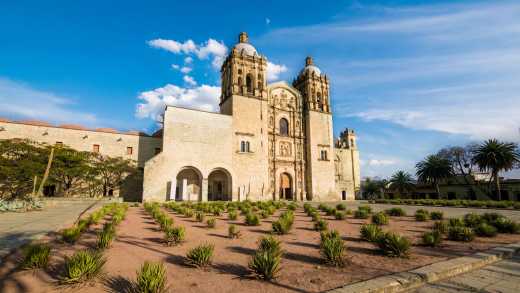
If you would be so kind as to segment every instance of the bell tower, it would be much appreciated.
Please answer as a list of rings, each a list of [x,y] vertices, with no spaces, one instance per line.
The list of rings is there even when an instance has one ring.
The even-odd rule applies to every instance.
[[[293,86],[300,91],[304,99],[307,111],[308,110],[316,111],[324,113],[331,113],[329,95],[329,80],[327,76],[321,73],[320,69],[314,65],[312,57],[308,56],[305,60],[305,66],[297,78],[293,82]]]

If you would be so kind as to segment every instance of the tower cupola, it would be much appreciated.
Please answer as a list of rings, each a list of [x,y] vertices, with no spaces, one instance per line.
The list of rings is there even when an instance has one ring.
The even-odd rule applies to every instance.
[[[314,63],[312,57],[308,56],[305,60],[305,67],[300,72],[297,78],[293,82],[293,86],[299,90],[303,97],[306,106],[308,110],[319,111],[319,112],[330,113],[329,88],[329,82],[327,76],[321,73],[321,71]]]

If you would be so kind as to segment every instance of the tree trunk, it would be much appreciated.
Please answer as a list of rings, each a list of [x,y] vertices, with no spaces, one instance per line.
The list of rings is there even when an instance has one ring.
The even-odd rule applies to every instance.
[[[498,196],[498,200],[501,201],[501,195],[500,184],[500,180],[498,172],[494,172],[495,181],[497,196]]]
[[[50,152],[47,166],[43,177],[38,190],[37,194],[38,196],[42,196],[43,194],[43,189],[46,182],[48,178],[53,159],[54,153],[54,148],[52,147]]]
[[[442,198],[440,192],[440,188],[438,182],[433,183],[435,184],[436,191],[438,196],[438,199],[441,199]]]

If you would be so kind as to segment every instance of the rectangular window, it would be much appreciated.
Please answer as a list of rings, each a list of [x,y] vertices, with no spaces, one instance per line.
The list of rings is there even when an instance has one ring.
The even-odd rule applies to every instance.
[[[93,147],[93,152],[95,153],[99,153],[100,151],[100,145],[96,144],[94,144]]]
[[[58,141],[54,144],[57,144],[55,145],[59,147],[63,146],[63,142],[59,141]]]
[[[133,153],[133,148],[131,147],[127,147],[127,155],[132,155]]]
[[[325,150],[321,150],[320,155],[320,159],[323,160],[328,160],[327,153],[327,151]]]
[[[159,154],[161,152],[161,148],[155,148],[155,155]]]
[[[244,153],[248,152],[252,152],[250,150],[250,142],[246,141],[241,141],[240,146],[240,152]]]

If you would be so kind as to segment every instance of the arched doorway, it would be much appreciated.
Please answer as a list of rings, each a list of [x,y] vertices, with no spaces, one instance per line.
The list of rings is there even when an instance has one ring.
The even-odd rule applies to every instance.
[[[176,178],[177,183],[176,188],[175,200],[178,201],[188,200],[189,201],[197,201],[201,199],[201,195],[202,177],[200,172],[196,168],[192,167],[186,167],[181,170],[178,174]]]
[[[289,200],[293,200],[292,180],[291,177],[288,173],[282,173],[280,176],[280,183],[279,198],[282,199]]]
[[[209,174],[208,179],[208,201],[230,201],[232,198],[231,194],[232,188],[231,175],[226,170],[222,169],[216,169]]]

